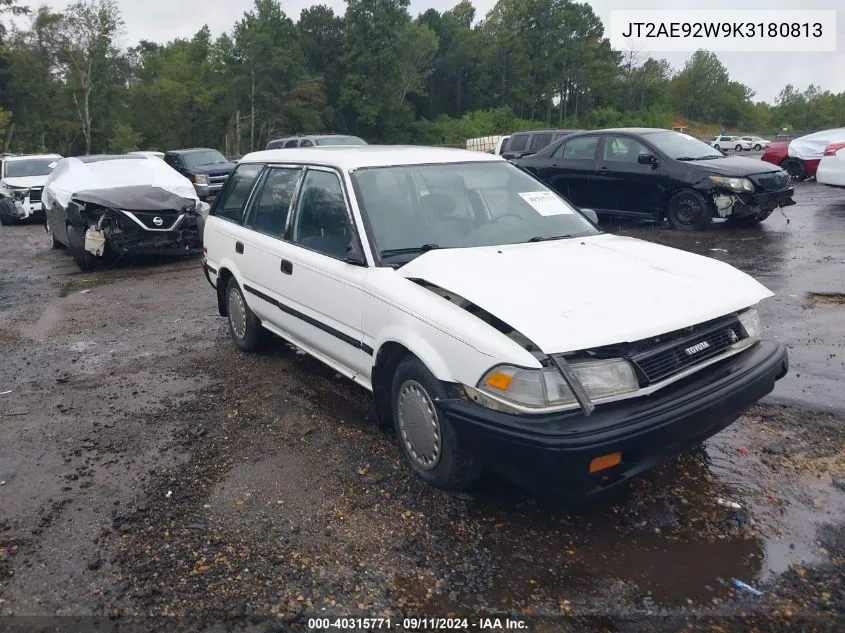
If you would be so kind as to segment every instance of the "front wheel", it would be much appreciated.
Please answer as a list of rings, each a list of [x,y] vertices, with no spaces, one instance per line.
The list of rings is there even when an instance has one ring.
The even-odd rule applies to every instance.
[[[84,234],[79,228],[72,225],[68,225],[67,230],[68,246],[71,253],[80,270],[87,272],[94,270],[98,267],[100,260],[92,254],[85,250],[85,239]]]
[[[233,276],[228,283],[226,291],[226,304],[230,334],[238,347],[244,351],[255,352],[260,348],[263,340],[264,332],[260,321],[250,309],[236,280]]]
[[[669,201],[667,212],[667,219],[672,227],[679,230],[701,230],[711,223],[713,212],[711,207],[701,195],[691,190],[686,190],[675,194]]]
[[[13,203],[7,198],[3,198],[0,202],[0,225],[6,225],[6,226],[14,224],[14,220],[12,212],[13,210]]]
[[[394,374],[391,393],[392,409],[395,428],[400,450],[414,473],[423,480],[434,487],[454,491],[465,489],[477,480],[481,471],[480,465],[458,436],[447,417],[442,414],[436,404],[437,400],[447,397],[445,388],[417,358],[410,356],[399,364]]]
[[[804,162],[799,159],[793,158],[788,158],[780,163],[780,167],[786,171],[790,177],[791,180],[798,182],[805,180],[807,176],[806,166],[805,166]]]

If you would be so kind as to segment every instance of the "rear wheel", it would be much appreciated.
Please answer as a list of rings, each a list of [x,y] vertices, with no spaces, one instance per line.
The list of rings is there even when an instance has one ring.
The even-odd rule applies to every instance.
[[[398,365],[393,377],[391,396],[393,419],[400,450],[414,473],[431,486],[454,491],[465,489],[477,480],[481,472],[480,464],[460,439],[448,418],[441,413],[435,403],[439,399],[447,397],[446,389],[417,357],[409,356]]]
[[[10,225],[14,224],[14,220],[12,212],[13,210],[13,203],[7,198],[3,198],[0,202],[0,225]]]
[[[61,248],[62,244],[56,240],[49,223],[45,217],[45,228],[47,235],[47,242],[49,246],[53,249],[57,249]]]
[[[228,283],[226,291],[226,304],[230,334],[238,347],[244,351],[251,352],[257,351],[260,347],[264,336],[264,331],[259,320],[250,309],[236,280],[233,276]]]
[[[743,149],[741,144],[737,144],[735,147],[735,151],[738,152],[742,151],[742,149]]]
[[[799,182],[805,180],[807,176],[806,167],[802,160],[794,158],[788,158],[780,163],[780,167],[785,170],[793,181]]]
[[[710,224],[713,216],[713,211],[702,196],[693,190],[686,190],[677,193],[670,199],[667,211],[667,219],[672,227],[679,230],[700,230]]]
[[[85,250],[85,238],[84,234],[80,228],[73,225],[68,225],[67,229],[68,247],[79,268],[84,272],[95,270],[101,262],[96,256]]]
[[[756,144],[754,147],[755,152],[756,151],[760,151],[762,150],[762,146],[760,144]]]

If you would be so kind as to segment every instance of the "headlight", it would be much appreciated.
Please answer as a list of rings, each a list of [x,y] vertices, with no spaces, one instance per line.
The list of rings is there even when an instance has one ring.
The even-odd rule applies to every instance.
[[[577,404],[577,400],[561,374],[556,368],[528,369],[501,364],[489,371],[479,382],[476,389],[469,390],[471,394],[489,395],[498,400],[502,400],[524,408],[543,409]],[[574,362],[569,365],[573,374],[581,383],[592,400],[636,391],[640,386],[631,365],[622,359]],[[475,398],[482,404],[496,408],[487,398]]]
[[[746,334],[749,338],[760,339],[763,333],[762,323],[757,309],[751,308],[739,314],[738,318]]]
[[[753,192],[755,189],[754,185],[748,178],[732,178],[716,176],[711,176],[710,179],[714,185],[726,188],[738,192]]]
[[[209,184],[209,180],[207,175],[203,174],[199,174],[194,176],[194,180],[195,184],[203,185],[207,185]]]

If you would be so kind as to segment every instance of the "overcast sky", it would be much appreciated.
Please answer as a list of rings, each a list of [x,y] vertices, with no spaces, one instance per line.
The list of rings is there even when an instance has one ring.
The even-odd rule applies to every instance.
[[[837,53],[719,53],[719,57],[727,67],[732,78],[749,86],[756,92],[755,100],[773,101],[782,87],[789,82],[802,90],[812,82],[834,92],[845,92],[845,2],[838,0],[711,0],[704,4],[698,0],[587,0],[608,29],[611,9],[838,9]],[[131,45],[142,39],[163,42],[178,37],[189,37],[206,23],[215,35],[228,30],[253,4],[253,0],[117,0],[126,22],[126,44]],[[346,9],[344,0],[324,0],[317,2],[302,0],[282,0],[281,4],[288,15],[295,21],[303,8],[320,3],[327,4],[340,14]],[[458,0],[411,0],[411,14],[416,15],[431,7],[443,11],[455,5]],[[68,0],[25,0],[24,4],[34,7],[45,4],[59,11],[68,4]],[[495,0],[472,0],[480,18],[495,5]],[[680,68],[689,55],[685,53],[666,53],[665,57],[676,67]]]

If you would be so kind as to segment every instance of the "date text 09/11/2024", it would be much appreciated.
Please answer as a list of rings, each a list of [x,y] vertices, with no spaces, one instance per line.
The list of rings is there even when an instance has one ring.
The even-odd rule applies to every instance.
[[[477,619],[463,618],[405,618],[401,620],[388,618],[308,618],[308,629],[315,631],[348,630],[366,630],[370,631],[379,629],[392,630],[418,631],[451,630],[524,630],[528,628],[525,621],[508,618],[497,618],[486,617]]]

